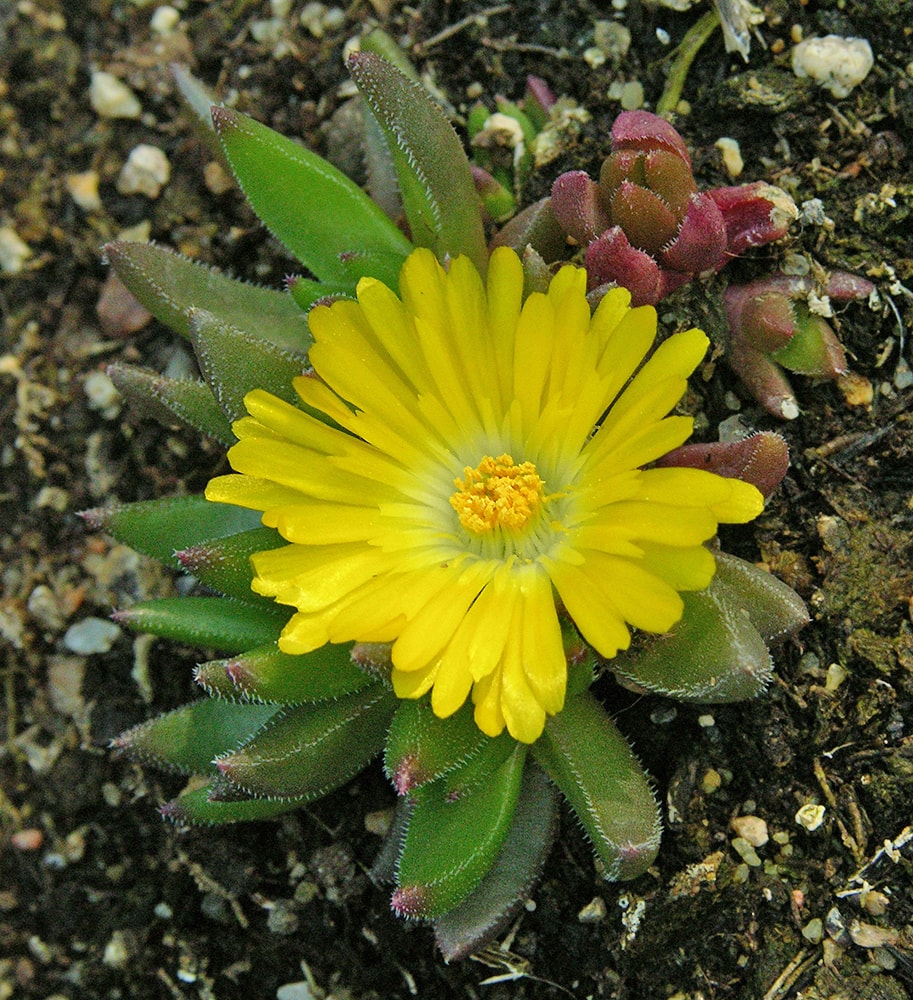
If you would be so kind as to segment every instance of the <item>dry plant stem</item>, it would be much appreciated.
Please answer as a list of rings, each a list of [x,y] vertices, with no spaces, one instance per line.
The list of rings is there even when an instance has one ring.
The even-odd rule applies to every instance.
[[[823,793],[832,811],[844,845],[850,850],[857,865],[861,864],[865,856],[865,842],[866,838],[862,822],[862,818],[855,800],[851,800],[849,805],[853,820],[854,834],[852,834],[841,819],[837,811],[837,801],[820,761],[817,757],[814,762],[814,772]]]
[[[432,48],[449,39],[469,27],[475,26],[484,27],[489,17],[508,12],[512,9],[510,4],[500,4],[468,15],[457,21],[425,41],[414,45],[412,51],[415,56],[423,56]]]
[[[677,48],[665,89],[657,104],[656,110],[657,114],[664,115],[674,112],[680,100],[686,79],[691,66],[698,52],[713,32],[721,24],[717,10],[714,6],[690,28]]]
[[[803,949],[794,956],[782,971],[768,990],[764,995],[763,1000],[777,1000],[777,998],[786,997],[792,987],[810,967],[818,961],[817,955],[809,953],[807,949]]]

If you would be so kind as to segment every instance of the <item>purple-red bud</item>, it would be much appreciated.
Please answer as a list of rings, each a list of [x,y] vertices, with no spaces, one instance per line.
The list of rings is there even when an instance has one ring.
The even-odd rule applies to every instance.
[[[585,265],[588,275],[588,287],[590,291],[612,283],[628,288],[631,293],[633,306],[655,304],[662,296],[662,279],[657,262],[651,255],[632,247],[622,229],[616,226],[607,230],[588,246],[585,257]]]
[[[729,478],[736,478],[752,484],[766,497],[770,496],[785,476],[789,466],[788,446],[781,435],[771,432],[759,432],[736,442],[697,443],[685,445],[667,454],[657,461],[657,466],[664,467],[672,466],[701,469]]]
[[[798,216],[798,211],[792,198],[781,188],[759,181],[742,185],[712,189],[706,193],[715,202],[723,217],[727,240],[727,252],[730,257],[738,256],[748,248],[766,245],[786,235],[790,225]]]
[[[610,226],[610,217],[601,199],[599,186],[583,171],[570,171],[559,176],[553,184],[551,195],[551,207],[558,222],[564,232],[581,245],[588,245]]]
[[[690,166],[690,156],[682,138],[672,125],[664,119],[649,112],[640,110],[622,112],[614,121],[611,134],[613,150],[628,149],[647,151],[658,149],[666,149],[676,154]]]

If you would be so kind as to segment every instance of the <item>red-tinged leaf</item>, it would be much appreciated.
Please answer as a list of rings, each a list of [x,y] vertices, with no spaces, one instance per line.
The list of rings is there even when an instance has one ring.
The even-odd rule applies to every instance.
[[[793,304],[788,295],[773,290],[753,295],[744,300],[737,319],[733,325],[733,336],[743,340],[745,344],[755,350],[765,353],[771,353],[782,349],[791,341],[796,332],[796,312]],[[723,297],[728,304],[729,297]]]
[[[660,261],[664,267],[692,274],[700,274],[716,270],[726,262],[726,233],[721,213],[713,201],[703,194],[692,194],[688,200],[686,211],[680,227],[673,241],[660,253]]]
[[[798,301],[795,305],[796,321],[796,332],[786,346],[771,354],[771,358],[791,371],[810,376],[832,378],[846,373],[848,369],[845,352],[839,340],[831,327],[823,317],[812,313],[804,303]]]
[[[735,478],[751,483],[766,497],[770,496],[785,476],[789,466],[788,446],[784,438],[779,434],[771,432],[759,432],[735,442],[696,443],[685,445],[668,453],[657,461],[656,465],[662,467],[674,466],[701,469],[726,477]]]
[[[431,248],[439,258],[467,255],[483,275],[487,268],[487,256],[479,206],[467,158],[460,142],[443,111],[419,84],[415,83],[384,59],[371,52],[356,52],[349,57],[347,66],[360,92],[383,129],[394,160],[406,217],[414,244]]]
[[[623,111],[616,117],[611,130],[613,151],[625,149],[641,150],[645,152],[658,149],[665,149],[677,155],[690,167],[691,163],[689,154],[683,139],[673,126],[663,118],[643,110]]]
[[[107,373],[119,391],[136,409],[141,416],[147,416],[167,426],[175,423],[189,427],[226,446],[230,446],[236,440],[228,421],[207,384],[198,380],[169,378],[158,373],[132,365],[116,363],[107,367]]]
[[[215,129],[229,163],[253,209],[270,231],[320,280],[353,288],[360,277],[370,275],[395,288],[401,265],[412,248],[408,240],[359,187],[321,157],[250,118],[225,108],[215,107],[211,110]]]
[[[81,515],[91,530],[106,532],[119,541],[144,554],[176,568],[180,565],[174,555],[175,551],[211,539],[222,538],[257,527],[260,523],[260,512],[227,504],[212,503],[201,496],[184,496],[132,503],[84,511]]]
[[[194,308],[208,310],[219,315],[222,321],[262,340],[268,341],[287,350],[306,351],[311,342],[305,315],[288,294],[252,285],[232,278],[210,267],[153,244],[116,241],[104,246],[105,258],[132,294],[162,322],[181,335],[189,338],[191,312]]]
[[[750,184],[712,189],[706,193],[717,205],[723,216],[727,234],[727,249],[730,257],[738,256],[750,247],[763,246],[786,235],[790,225],[798,216],[798,210],[792,198],[779,187],[759,181]]]
[[[729,364],[751,394],[768,412],[780,419],[792,420],[799,416],[799,407],[791,386],[781,367],[774,362],[766,355],[752,349],[733,339],[727,358]]]
[[[588,287],[591,291],[607,284],[615,284],[628,289],[632,295],[631,306],[654,305],[661,297],[662,279],[659,267],[655,259],[645,252],[632,247],[627,237],[620,227],[615,226],[607,230],[586,249],[585,262],[588,278]]]
[[[491,868],[473,892],[461,903],[434,921],[435,940],[445,962],[457,961],[483,949],[503,930],[520,909],[538,879],[550,851],[558,830],[557,796],[554,788],[539,768],[528,762],[512,824],[499,854]]]
[[[565,233],[579,244],[585,246],[594,240],[611,225],[611,219],[603,202],[599,186],[583,171],[570,171],[559,176],[553,184],[551,194],[551,206],[558,223]]]
[[[342,785],[356,774],[382,749],[387,729],[397,702],[391,692],[376,685],[334,701],[286,708],[276,716],[251,740],[237,750],[218,759],[217,767],[230,782],[247,793],[259,796],[291,798],[318,798]]]
[[[610,204],[611,222],[622,229],[632,246],[654,255],[658,253],[672,242],[679,230],[679,221],[659,195],[628,181],[624,181],[615,192]]]
[[[204,698],[145,722],[122,734],[111,742],[111,747],[133,759],[186,774],[216,773],[212,759],[248,739],[262,727],[278,710],[277,706],[233,703],[209,698]]]
[[[682,217],[688,208],[691,197],[697,193],[697,186],[689,164],[676,154],[664,149],[649,151],[643,158],[644,186],[658,193],[677,216]]]

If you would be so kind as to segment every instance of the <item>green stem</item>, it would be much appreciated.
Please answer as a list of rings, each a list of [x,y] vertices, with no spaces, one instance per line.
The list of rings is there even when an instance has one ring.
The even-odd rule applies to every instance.
[[[680,99],[687,75],[697,53],[720,23],[720,18],[715,5],[688,30],[675,52],[675,58],[667,82],[666,87],[657,104],[656,110],[659,115],[675,111]]]

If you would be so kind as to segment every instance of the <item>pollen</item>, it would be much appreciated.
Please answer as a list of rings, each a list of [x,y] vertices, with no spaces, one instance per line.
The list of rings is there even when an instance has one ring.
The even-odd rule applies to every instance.
[[[465,467],[463,477],[453,480],[457,489],[450,498],[450,503],[456,512],[463,528],[472,535],[482,535],[500,529],[515,533],[523,531],[535,518],[541,506],[547,499],[544,492],[544,483],[532,462],[515,463],[511,455],[503,454],[496,458],[485,456],[476,468]]]

